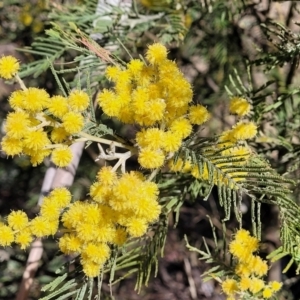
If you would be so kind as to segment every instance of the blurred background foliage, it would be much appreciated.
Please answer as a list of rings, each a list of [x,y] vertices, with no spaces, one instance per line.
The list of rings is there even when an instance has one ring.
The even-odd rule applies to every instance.
[[[56,40],[55,31],[70,40],[86,37],[90,46],[92,38],[99,46],[107,46],[110,51],[126,60],[131,59],[124,49],[125,46],[134,57],[144,53],[146,46],[154,41],[159,41],[168,45],[170,58],[175,60],[194,88],[194,101],[206,105],[213,115],[212,120],[200,134],[205,137],[218,134],[232,125],[236,119],[228,114],[229,95],[241,95],[253,102],[253,119],[260,124],[260,132],[253,145],[258,153],[267,158],[279,174],[298,180],[297,185],[294,189],[294,200],[300,205],[300,142],[299,53],[300,38],[298,25],[300,5],[297,1],[243,0],[224,1],[218,0],[147,0],[133,1],[126,10],[119,8],[95,18],[95,11],[102,11],[95,0],[67,1],[48,1],[2,0],[0,4],[0,54],[15,55],[26,64],[21,73],[28,85],[43,87],[51,94],[59,93],[59,87],[49,67],[49,60],[53,63],[57,71],[71,87],[79,83],[74,78],[82,70],[78,62],[79,47],[88,50],[87,44],[70,42],[69,48],[58,42],[51,48],[45,48],[44,40]],[[169,219],[169,229],[164,257],[160,260],[157,278],[151,280],[148,287],[143,288],[139,296],[134,290],[134,279],[128,277],[114,286],[113,292],[115,299],[225,299],[216,283],[203,281],[200,276],[208,267],[197,259],[195,253],[190,253],[185,249],[184,234],[188,236],[189,243],[200,248],[204,236],[209,246],[214,247],[210,223],[206,216],[210,216],[219,240],[223,237],[221,220],[224,216],[217,200],[217,193],[214,188],[207,202],[198,195],[195,200],[191,195],[194,187],[190,186],[177,221],[175,212]],[[0,206],[1,216],[5,216],[13,209],[22,209],[32,217],[38,212],[37,203],[44,174],[49,162],[33,168],[25,157],[7,158],[1,152],[0,161]],[[20,283],[28,253],[16,248],[0,249],[0,299],[13,299]],[[66,259],[62,256],[57,256],[55,238],[44,241],[45,252],[31,290],[30,299],[41,298],[41,287],[55,278],[57,269]],[[94,161],[97,152],[90,146],[84,153],[71,190],[76,200],[85,197],[99,167]],[[279,231],[278,212],[275,206],[262,205],[263,237],[264,248],[261,254],[265,256],[279,245]],[[285,286],[278,299],[300,299],[299,277],[291,270],[285,275],[280,274],[286,261],[281,261],[270,270],[270,279],[282,280]],[[1,125],[9,109],[6,97],[17,87],[0,82],[0,119]],[[244,199],[243,209],[244,227],[250,228],[251,223],[250,200]],[[92,83],[94,78],[103,85],[107,85],[103,78],[104,65],[98,62],[96,66],[100,72],[93,73]],[[225,235],[228,239],[238,223],[233,219],[227,223]],[[130,136],[130,128],[117,123],[109,125]],[[103,296],[110,300],[107,280],[103,280]],[[207,196],[207,188],[204,184],[200,189]],[[96,63],[91,56],[91,66]],[[136,167],[134,160],[131,169]]]

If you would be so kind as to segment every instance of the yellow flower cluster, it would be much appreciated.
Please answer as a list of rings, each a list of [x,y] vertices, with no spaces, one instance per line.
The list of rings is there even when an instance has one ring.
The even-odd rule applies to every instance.
[[[140,237],[146,233],[149,223],[154,222],[160,214],[161,208],[157,201],[158,193],[158,186],[154,183],[145,181],[141,173],[135,172],[125,173],[119,178],[111,167],[103,167],[99,172],[97,176],[97,180],[90,188],[91,201],[78,201],[70,205],[68,210],[63,213],[62,218],[63,225],[66,229],[66,233],[60,238],[59,243],[60,250],[64,253],[69,254],[80,254],[82,264],[84,273],[89,277],[94,277],[98,275],[102,266],[106,262],[110,255],[110,245],[122,246],[129,237]]]
[[[164,163],[167,155],[178,150],[181,145],[183,139],[189,136],[192,131],[192,124],[201,125],[209,119],[210,115],[203,105],[190,105],[192,98],[192,88],[174,62],[167,59],[167,50],[162,44],[156,43],[149,46],[146,55],[147,63],[139,59],[134,59],[129,62],[125,69],[116,66],[108,67],[106,71],[107,78],[115,84],[113,89],[109,90],[105,89],[98,95],[98,102],[104,113],[111,117],[114,117],[125,123],[132,124],[138,124],[141,129],[137,134],[136,141],[139,151],[138,160],[141,166],[148,169],[157,168],[161,167]]]
[[[158,203],[158,188],[156,184],[145,180],[142,174],[137,172],[126,173],[119,177],[110,167],[104,167],[97,173],[97,180],[90,188],[91,200],[71,202],[71,194],[66,188],[58,188],[52,191],[48,196],[43,199],[39,215],[30,221],[25,213],[21,211],[12,211],[7,218],[7,224],[0,223],[0,246],[9,246],[14,242],[23,249],[27,248],[35,237],[40,238],[56,234],[59,229],[59,220],[63,221],[60,230],[64,233],[59,240],[59,247],[62,253],[80,255],[81,262],[85,276],[94,277],[98,275],[101,268],[110,256],[111,245],[122,246],[128,238],[137,238],[143,236],[147,231],[149,224],[157,220],[161,211],[161,207]]]
[[[236,234],[235,237],[231,242],[229,246],[229,251],[233,256],[235,260],[235,273],[232,278],[228,278],[222,282],[222,288],[224,293],[228,296],[227,300],[235,299],[235,295],[246,296],[250,297],[254,299],[261,298],[267,299],[272,297],[277,292],[281,289],[282,283],[274,281],[267,283],[261,278],[266,275],[268,271],[267,261],[262,260],[259,256],[252,254],[257,251],[259,246],[259,242],[257,238],[250,236],[249,232],[241,228]]]
[[[81,131],[84,125],[84,119],[81,113],[89,106],[89,96],[84,91],[78,90],[73,90],[67,98],[60,96],[56,96],[50,97],[45,90],[32,87],[24,90],[18,90],[12,93],[9,99],[9,102],[14,111],[8,114],[5,126],[6,134],[1,143],[2,149],[6,154],[11,156],[23,154],[30,156],[32,165],[36,165],[41,163],[43,159],[52,153],[52,161],[59,167],[63,167],[68,165],[73,157],[69,146],[72,142],[72,135]]]
[[[49,196],[45,197],[39,215],[30,221],[29,221],[25,212],[21,211],[12,211],[7,218],[7,224],[0,223],[0,246],[10,246],[14,241],[22,249],[26,249],[35,237],[39,238],[50,235],[53,235],[57,232],[59,223],[59,217],[62,210],[67,206],[68,206],[71,200],[71,194],[66,188],[57,188],[50,193]]]
[[[17,59],[15,57],[11,56],[4,56],[0,58],[0,77],[2,77],[4,79],[12,79],[19,69],[19,63]]]

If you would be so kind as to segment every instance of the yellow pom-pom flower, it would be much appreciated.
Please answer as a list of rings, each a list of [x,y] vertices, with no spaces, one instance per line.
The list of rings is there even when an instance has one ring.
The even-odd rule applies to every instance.
[[[240,97],[232,97],[230,101],[229,110],[230,112],[239,116],[240,117],[247,115],[250,111],[251,107],[250,103],[245,99]]]
[[[60,209],[62,209],[66,207],[70,204],[71,198],[71,193],[66,188],[62,187],[58,188],[54,188],[56,189],[52,190],[48,197],[52,199],[52,201],[54,201]]]
[[[138,87],[132,94],[132,108],[135,113],[136,114],[140,116],[145,114],[149,112],[148,110],[149,98],[149,92],[147,88],[143,87]]]
[[[39,216],[30,221],[30,227],[31,233],[37,237],[44,237],[53,234],[53,229],[51,225],[53,225],[48,220],[41,216]]]
[[[31,131],[27,133],[24,139],[24,146],[28,148],[28,149],[35,150],[35,151],[43,149],[46,146],[51,144],[51,143],[47,136],[47,133],[43,131],[39,130],[40,131]]]
[[[275,292],[276,292],[280,290],[282,286],[282,283],[281,282],[273,281],[271,282],[270,283],[270,287],[274,293]]]
[[[92,184],[90,188],[90,194],[94,201],[98,202],[99,203],[107,203],[110,198],[111,194],[111,189],[99,182],[95,182],[97,183]]]
[[[0,225],[0,246],[9,246],[14,242],[14,238],[15,239],[13,230],[9,226],[1,224]]]
[[[128,70],[133,77],[137,78],[139,77],[142,70],[144,66],[144,62],[139,59],[133,59],[127,64]]]
[[[73,134],[77,133],[81,131],[84,125],[84,121],[83,117],[80,113],[74,112],[68,112],[68,113],[64,115],[62,119],[63,123],[64,124],[62,124],[64,128],[69,134]]]
[[[147,223],[145,219],[140,219],[136,218],[132,217],[134,218],[129,219],[126,225],[128,233],[133,237],[140,237],[144,235],[146,233],[147,229]]]
[[[146,58],[148,61],[150,63],[154,65],[155,64],[159,64],[163,62],[167,59],[167,48],[163,45],[159,43],[155,43],[151,45],[149,45],[147,50],[146,53]]]
[[[112,92],[107,90],[103,90],[103,91],[98,97],[98,102],[102,109],[105,114],[110,117],[118,117],[120,113],[120,111],[123,105],[122,106],[122,101],[119,101],[119,98]]]
[[[103,243],[88,243],[84,248],[82,252],[83,257],[85,257],[90,260],[99,265],[100,265],[104,264],[109,257],[110,253],[110,247]]]
[[[23,107],[24,95],[22,90],[17,90],[12,93],[9,98],[9,102],[10,106],[14,109],[21,108]]]
[[[140,152],[139,151],[138,161],[143,168],[149,169],[158,168],[162,166],[164,162],[165,158],[165,157],[164,153],[160,150],[151,150],[153,149],[146,147],[148,148],[142,148]]]
[[[101,216],[101,212],[98,205],[97,204],[89,203],[88,206],[87,204],[83,213],[83,217],[85,221],[85,222],[93,224],[98,224]]]
[[[182,140],[180,136],[170,131],[165,133],[162,148],[167,152],[174,152],[178,150],[181,145]]]
[[[115,234],[115,229],[111,223],[110,224],[111,218],[107,217],[108,216],[103,216],[103,220],[105,217],[106,221],[106,224],[101,224],[97,227],[95,229],[95,236],[94,240],[98,241],[96,242],[106,243],[110,243],[114,240]]]
[[[233,279],[226,279],[226,280],[222,282],[222,289],[225,294],[229,296],[232,296],[239,290],[237,281]]]
[[[251,139],[255,137],[257,133],[257,126],[252,122],[244,123],[246,122],[239,122],[233,127],[232,132],[233,137],[238,140],[244,140]]]
[[[171,131],[175,134],[182,138],[186,138],[187,137],[191,134],[192,130],[192,126],[188,120],[184,118],[180,118],[171,123],[170,128]]]
[[[249,289],[251,285],[251,280],[250,278],[245,276],[246,277],[242,277],[240,280],[239,286],[241,290],[241,291],[245,291]]]
[[[48,197],[44,197],[43,199],[43,203],[41,204],[40,215],[46,219],[50,221],[59,219],[60,209],[57,202],[55,201],[53,201],[53,199]]]
[[[234,240],[230,243],[229,248],[229,252],[234,256],[240,260],[240,261],[247,262],[253,257],[252,255],[252,251],[249,249],[245,248],[245,244],[239,242],[235,240]]]
[[[164,138],[165,133],[161,130],[157,128],[148,128],[150,129],[143,130],[138,132],[136,136],[136,140],[139,146],[145,148],[145,147],[149,147],[151,149],[157,149],[161,148],[163,144]]]
[[[255,278],[255,277],[251,279],[251,284],[249,288],[250,291],[254,294],[255,294],[261,291],[265,286],[265,285],[264,281],[258,278]]]
[[[45,90],[32,87],[31,87],[24,91],[23,92],[24,100],[22,104],[23,108],[29,111],[30,112],[39,112],[48,107],[48,106],[50,102],[50,97],[48,93]]]
[[[106,69],[105,74],[107,78],[111,81],[117,81],[119,74],[121,71],[121,69],[119,67],[115,66],[108,66]]]
[[[79,90],[73,90],[70,94],[68,98],[68,102],[71,109],[72,110],[79,112],[83,111],[84,110],[88,107],[89,103],[89,98],[88,94],[83,91]]]
[[[200,105],[195,105],[197,106],[190,106],[189,113],[189,118],[191,123],[193,124],[200,125],[204,123],[209,120],[211,116],[210,114],[204,106]]]
[[[257,276],[261,277],[267,274],[268,270],[268,266],[266,261],[262,260],[259,256],[255,256],[253,260],[251,262],[252,268],[252,272],[256,274]]]
[[[22,153],[23,147],[23,141],[19,139],[11,138],[4,136],[1,142],[1,147],[4,152],[9,156],[14,156]]]
[[[62,146],[62,147],[54,149],[52,153],[52,159],[53,163],[59,167],[66,167],[71,161],[73,157],[70,147],[66,146]]]
[[[50,149],[43,149],[33,150],[24,148],[24,153],[30,156],[30,161],[33,166],[37,166],[38,164],[42,163],[45,158],[50,155],[51,151]]]
[[[69,210],[65,211],[62,216],[62,220],[64,227],[69,228],[74,228],[82,222],[84,209],[85,209],[86,205],[85,203],[80,201],[76,201],[70,205]]]
[[[250,236],[250,232],[244,229],[241,229],[236,232],[235,237],[234,239],[238,242],[243,243],[247,242]]]
[[[147,114],[147,118],[148,117],[150,122],[154,123],[162,120],[164,116],[166,105],[165,101],[162,99],[158,99],[160,98],[153,100],[149,101],[148,108],[147,108],[150,113],[151,114]]]
[[[100,271],[102,265],[97,264],[95,263],[91,260],[87,258],[85,259],[81,259],[81,263],[83,268],[83,271],[87,277],[95,277],[99,275]]]
[[[112,167],[108,166],[109,167],[105,166],[101,168],[101,169],[97,174],[97,180],[105,186],[111,186],[115,184],[117,180],[117,176],[116,172],[112,171]]]
[[[25,228],[28,224],[29,223],[28,218],[25,212],[21,211],[13,211],[8,215],[7,220],[8,224],[12,229],[17,230],[21,230]]]
[[[0,77],[4,78],[5,79],[11,79],[18,71],[20,66],[18,61],[15,57],[11,56],[4,56],[0,58]]]
[[[54,116],[60,118],[62,118],[69,110],[67,100],[65,97],[59,95],[55,95],[57,96],[54,96],[50,99],[48,107],[48,111]]]
[[[80,222],[76,225],[76,231],[78,236],[82,241],[86,241],[88,242],[93,241],[96,237],[96,233],[94,224],[85,222],[82,218]]]
[[[273,294],[272,290],[268,287],[264,289],[262,295],[264,299],[268,299],[272,297],[273,295]]]
[[[10,113],[7,116],[5,128],[7,133],[7,136],[18,139],[23,138],[27,131],[30,124],[29,116],[26,112],[22,111],[18,111]]]
[[[71,233],[72,234],[65,234],[59,239],[59,243],[58,244],[61,251],[66,254],[76,253],[81,252],[82,246],[82,242],[75,234]]]
[[[29,229],[25,229],[17,233],[15,237],[15,243],[19,244],[21,249],[24,250],[28,247],[29,247],[32,241],[33,241],[33,237]]]
[[[61,143],[66,140],[69,135],[65,129],[64,127],[54,127],[51,132],[51,140],[55,143]]]

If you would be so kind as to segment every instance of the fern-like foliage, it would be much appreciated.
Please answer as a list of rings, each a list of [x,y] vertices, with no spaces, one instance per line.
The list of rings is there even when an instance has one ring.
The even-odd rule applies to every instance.
[[[242,156],[225,156],[220,154],[223,145],[216,140],[202,138],[195,142],[195,140],[187,141],[178,154],[185,161],[189,161],[194,165],[198,165],[199,177],[207,177],[208,191],[215,185],[218,190],[218,201],[223,208],[225,217],[223,221],[229,220],[233,211],[237,220],[242,221],[242,216],[240,209],[243,196],[247,196],[251,199],[252,205],[252,224],[254,233],[260,238],[261,235],[260,207],[262,203],[266,203],[278,206],[280,212],[281,226],[282,253],[291,255],[294,261],[299,261],[299,252],[296,246],[300,237],[300,230],[299,221],[300,208],[293,198],[291,189],[294,185],[293,181],[279,175],[269,164],[265,159],[254,153],[250,156],[252,157],[246,161]],[[178,177],[178,187],[183,183],[182,178]],[[188,181],[193,182],[198,180],[190,176]],[[177,204],[181,203],[179,202],[182,195],[177,195]],[[172,184],[172,188],[177,185],[176,182]],[[197,196],[195,190],[191,195]],[[199,190],[201,190],[201,185],[199,185]],[[244,161],[243,165],[239,164]],[[194,185],[190,182],[190,186]]]

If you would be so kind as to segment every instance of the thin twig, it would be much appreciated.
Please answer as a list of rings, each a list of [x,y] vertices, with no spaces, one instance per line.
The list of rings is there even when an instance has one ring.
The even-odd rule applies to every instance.
[[[72,185],[80,159],[82,152],[84,148],[84,143],[77,143],[70,146],[73,155],[73,159],[69,166],[63,169],[56,169],[52,163],[49,167],[45,175],[38,204],[41,205],[44,196],[48,194],[51,190],[57,187],[69,187]],[[43,245],[41,239],[36,239],[32,244],[27,261],[21,284],[17,295],[16,300],[26,300],[28,297],[29,291],[32,285],[35,274],[39,266],[40,261],[43,253]]]

